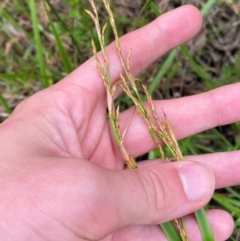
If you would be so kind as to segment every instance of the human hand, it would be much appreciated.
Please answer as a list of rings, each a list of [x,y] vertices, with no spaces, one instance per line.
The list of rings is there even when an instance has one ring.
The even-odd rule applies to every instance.
[[[186,215],[198,209],[208,202],[214,190],[214,175],[216,183],[216,188],[239,184],[240,180],[235,168],[240,161],[240,152],[211,154],[202,156],[186,157],[190,161],[161,164],[160,161],[142,162],[139,170],[123,170],[124,164],[118,149],[114,142],[106,116],[106,99],[104,87],[96,69],[96,61],[92,58],[57,84],[32,96],[20,104],[9,118],[0,127],[0,141],[1,145],[0,162],[0,201],[0,235],[2,241],[29,240],[102,240],[107,241],[140,240],[166,240],[157,224]],[[240,120],[239,94],[240,84],[226,86],[200,95],[175,100],[155,101],[159,113],[164,109],[172,123],[178,139],[200,132],[218,125],[223,125]],[[191,6],[185,6],[165,14],[147,26],[121,38],[121,44],[125,57],[129,49],[133,49],[131,63],[133,74],[136,75],[158,57],[194,36],[201,28],[201,17],[197,9]],[[154,145],[142,120],[135,114],[125,137],[125,146],[133,156],[138,156],[152,149]],[[207,212],[216,240],[226,240],[233,228],[232,218],[225,211],[213,210]],[[113,43],[107,48],[111,69],[111,78],[117,81],[121,68]],[[186,219],[186,227],[189,233],[190,240],[201,240],[197,224],[190,214]],[[121,127],[123,130],[133,112],[129,109],[121,114]]]

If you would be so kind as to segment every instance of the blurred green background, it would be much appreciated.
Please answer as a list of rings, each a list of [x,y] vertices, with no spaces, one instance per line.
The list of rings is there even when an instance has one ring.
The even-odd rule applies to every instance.
[[[90,38],[96,39],[96,34],[92,21],[83,9],[90,8],[87,0],[1,0],[0,5],[0,122],[4,121],[11,113],[19,102],[38,91],[57,82],[90,57],[92,53]],[[111,4],[120,36],[143,26],[167,11],[185,4],[193,4],[201,10],[204,20],[201,32],[192,40],[167,54],[155,62],[146,70],[139,75],[148,86],[150,92],[155,99],[179,98],[183,96],[193,95],[228,84],[240,81],[240,0],[227,0],[223,1],[207,0],[202,1],[198,0],[138,0],[132,1],[126,0],[111,1]],[[184,155],[192,155],[204,153],[212,153],[218,151],[228,151],[240,149],[240,123],[228,125],[216,128],[180,141],[180,147]],[[234,187],[218,190],[208,207],[212,208],[222,208],[228,210],[235,219],[235,230],[230,240],[240,240],[240,196],[239,187]],[[102,24],[108,20],[101,1],[96,1]],[[131,104],[126,97],[120,97],[121,109],[126,108]],[[113,35],[108,27],[106,34],[106,41],[110,43],[113,39]],[[156,153],[153,151],[147,154],[149,158],[156,157]]]

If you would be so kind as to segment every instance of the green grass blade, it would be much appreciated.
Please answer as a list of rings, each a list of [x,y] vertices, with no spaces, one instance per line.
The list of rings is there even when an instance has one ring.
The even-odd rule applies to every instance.
[[[133,25],[133,29],[135,29],[140,19],[140,18],[145,10],[152,1],[153,0],[148,0],[148,2],[147,0],[145,4],[138,15],[136,20]]]
[[[204,241],[214,241],[214,237],[211,229],[205,212],[203,208],[198,210],[195,213],[196,218],[198,222],[198,223],[201,233],[203,240]]]
[[[224,209],[231,213],[232,216],[238,216],[239,218],[240,214],[239,208],[237,208],[230,204],[226,202],[221,202],[214,198],[218,203],[224,207]]]
[[[215,152],[214,148],[210,147],[212,146],[207,146],[203,144],[201,144],[195,143],[195,148],[199,148],[197,149],[206,153],[214,153]]]
[[[33,24],[34,39],[36,46],[37,58],[40,68],[40,72],[41,76],[45,76],[46,69],[44,57],[42,47],[38,25],[39,24],[36,10],[35,1],[36,0],[29,0],[29,6],[31,14],[32,26]],[[41,78],[42,84],[44,88],[48,87],[48,82],[46,78]]]
[[[232,195],[240,200],[240,194],[232,188],[230,187],[226,187],[228,188],[225,188],[228,192],[232,194]]]
[[[0,94],[0,102],[3,106],[5,110],[9,115],[10,113],[11,115],[12,111],[4,97],[3,97],[1,93]]]
[[[157,74],[149,86],[148,89],[149,94],[151,95],[157,87],[157,86],[162,78],[166,73],[168,69],[169,69],[173,62],[177,54],[177,49],[173,49],[167,58],[164,62],[162,66],[159,70]]]
[[[197,151],[194,142],[195,144],[195,136],[191,136],[191,137],[186,138],[180,141],[179,142],[179,146],[184,156],[185,155],[197,155],[198,153]]]
[[[213,196],[213,200],[215,200],[217,202],[233,215],[236,216],[240,216],[240,208],[239,210],[240,205],[240,201],[235,199],[224,196],[225,195],[215,193]]]
[[[160,16],[161,14],[161,13],[158,8],[156,4],[152,1],[150,4],[150,6],[153,11],[156,15],[156,16]]]
[[[211,89],[210,77],[207,75],[200,65],[198,65],[192,56],[189,52],[186,46],[181,44],[180,49],[182,52],[187,58],[193,67],[195,71],[199,76],[200,77],[204,80],[205,84]]]
[[[174,226],[172,222],[167,222],[165,223],[164,223],[160,225],[164,233],[168,239],[170,241],[182,241],[182,240],[179,234]]]
[[[54,14],[57,19],[68,32],[73,44],[75,45],[73,46],[75,46],[79,56],[82,56],[82,54],[80,50],[79,45],[76,40],[72,33],[72,31],[68,29],[68,27],[62,19],[58,13],[52,5],[49,0],[46,0],[46,2],[50,8],[52,13]]]
[[[215,0],[208,0],[204,5],[201,10],[201,12],[202,16],[203,16],[207,15],[210,10],[215,2]]]
[[[143,14],[143,13],[147,8],[150,4],[150,7],[156,16],[158,17],[162,14],[161,13],[158,8],[158,7],[154,2],[153,0],[147,0],[145,4],[141,10],[133,26],[133,29],[135,29],[137,25],[138,21],[139,23],[140,18]]]
[[[233,146],[229,140],[222,134],[216,129],[214,129],[212,130],[214,134],[219,140],[223,142],[223,148],[227,148],[224,150],[232,150],[233,148]]]
[[[51,17],[48,11],[47,12],[49,20],[53,35],[54,35],[59,52],[64,66],[66,72],[68,73],[72,72],[73,69],[71,65],[70,59],[69,59],[65,49],[63,46],[62,42],[56,29],[54,25]]]

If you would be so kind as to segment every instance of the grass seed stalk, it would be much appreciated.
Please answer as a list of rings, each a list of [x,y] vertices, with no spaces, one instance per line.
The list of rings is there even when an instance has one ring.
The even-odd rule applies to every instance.
[[[112,83],[110,75],[110,68],[108,58],[105,49],[105,45],[104,34],[108,24],[106,22],[101,29],[96,5],[93,0],[89,0],[90,4],[92,8],[92,12],[86,9],[86,11],[94,22],[103,61],[100,60],[94,41],[92,40],[93,55],[95,57],[97,69],[100,75],[106,90],[107,96],[107,100],[108,116],[112,131],[117,144],[121,152],[123,159],[130,169],[134,169],[138,168],[137,164],[133,157],[129,154],[124,145],[124,137],[126,130],[122,133],[120,132],[119,123],[120,119],[119,106],[115,108],[114,99],[114,94],[117,86],[119,86],[124,93],[130,98],[139,114],[145,122],[149,130],[149,132],[159,152],[161,159],[165,162],[169,162],[170,159],[166,156],[162,148],[162,144],[165,144],[170,151],[175,161],[183,160],[183,156],[180,150],[170,121],[164,111],[162,109],[163,115],[162,120],[158,117],[151,95],[149,94],[146,86],[142,85],[143,92],[147,98],[147,104],[144,104],[140,96],[136,83],[137,79],[132,76],[130,67],[131,49],[128,53],[126,60],[124,59],[121,48],[117,29],[113,15],[109,4],[106,0],[102,0],[108,15],[111,27],[114,35],[116,48],[123,72],[120,75],[120,79],[116,83]],[[161,225],[164,232],[170,241],[187,241],[189,240],[187,235],[183,219],[180,218],[173,221]],[[203,223],[205,228],[200,227],[204,241],[213,241],[214,239],[210,228],[203,210],[202,210],[196,214],[199,225]]]

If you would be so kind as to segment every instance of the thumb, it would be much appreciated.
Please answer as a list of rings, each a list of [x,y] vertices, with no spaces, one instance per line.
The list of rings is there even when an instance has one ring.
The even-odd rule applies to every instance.
[[[184,161],[165,164],[156,164],[150,165],[134,170],[111,171],[99,167],[89,168],[90,172],[94,171],[96,173],[91,175],[93,177],[88,185],[94,186],[95,194],[91,193],[88,197],[88,209],[93,214],[94,220],[88,221],[95,223],[94,227],[90,224],[91,228],[88,239],[98,239],[108,235],[120,228],[130,225],[143,225],[158,224],[164,222],[183,216],[196,210],[205,205],[210,199],[213,193],[215,185],[214,180],[214,176],[212,172],[208,167],[196,162]],[[86,223],[86,231],[89,224]]]

